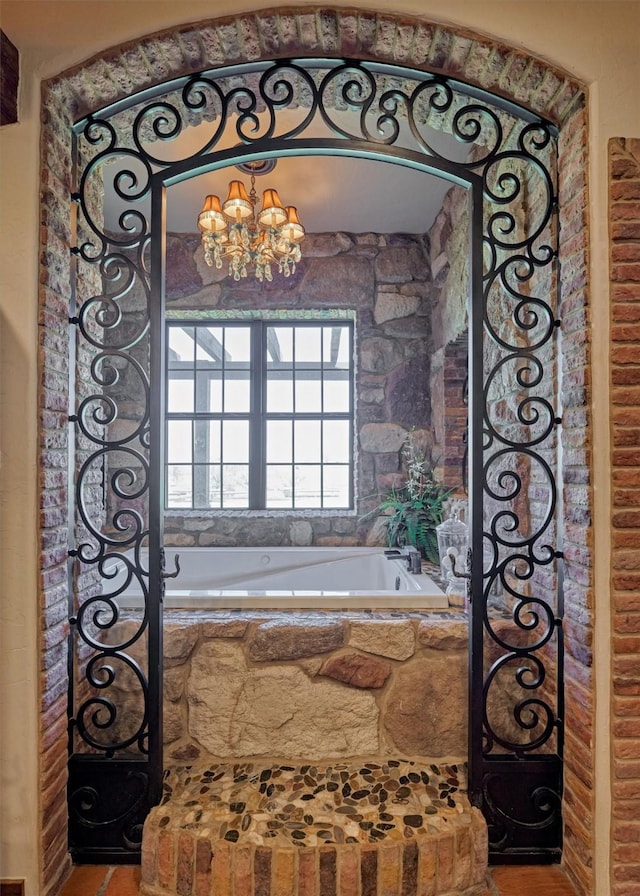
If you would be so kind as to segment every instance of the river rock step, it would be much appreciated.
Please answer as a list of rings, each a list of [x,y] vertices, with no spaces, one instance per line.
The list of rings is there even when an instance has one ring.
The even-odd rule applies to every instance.
[[[163,802],[152,810],[145,823],[142,850],[142,896],[380,896],[450,896],[474,896],[485,888],[487,868],[487,830],[482,814],[468,803],[465,765],[388,758],[383,760],[299,764],[242,762],[178,766],[165,771]]]

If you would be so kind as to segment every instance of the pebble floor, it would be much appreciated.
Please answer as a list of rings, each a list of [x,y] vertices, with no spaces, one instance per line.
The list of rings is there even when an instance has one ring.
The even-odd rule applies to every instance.
[[[271,846],[290,845],[304,847],[328,844],[378,842],[386,840],[402,840],[413,835],[437,833],[459,821],[467,809],[465,768],[456,764],[417,766],[411,760],[366,761],[358,768],[343,764],[293,766],[280,764],[256,767],[249,763],[173,768],[165,773],[164,792],[158,827],[208,828],[220,839]]]

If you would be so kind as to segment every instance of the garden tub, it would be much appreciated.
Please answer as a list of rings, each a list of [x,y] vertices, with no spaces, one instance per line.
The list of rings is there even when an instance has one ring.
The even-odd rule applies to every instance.
[[[204,609],[256,608],[265,609],[303,609],[316,608],[339,609],[444,609],[449,605],[446,595],[436,582],[425,573],[410,573],[406,558],[388,555],[380,548],[309,547],[194,548],[166,548],[167,572],[175,572],[175,555],[179,554],[179,574],[166,580],[165,605],[167,609],[199,608]],[[122,608],[133,608],[142,604],[141,592],[132,585],[117,597]],[[119,561],[114,559],[116,579],[110,583],[109,592],[117,591]]]

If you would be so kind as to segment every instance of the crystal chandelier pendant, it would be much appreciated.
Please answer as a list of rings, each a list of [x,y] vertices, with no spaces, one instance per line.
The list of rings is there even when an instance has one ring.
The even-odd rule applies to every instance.
[[[272,188],[264,189],[261,210],[256,213],[258,199],[255,189],[255,173],[261,165],[246,163],[251,173],[251,188],[249,194],[240,180],[231,180],[226,201],[222,204],[216,195],[207,196],[198,218],[205,263],[220,269],[224,259],[228,259],[230,276],[236,281],[247,278],[251,269],[259,282],[273,281],[273,265],[285,277],[292,276],[301,257],[300,244],[306,234],[294,206],[283,206],[276,190]],[[262,166],[264,171],[273,171],[274,161]]]

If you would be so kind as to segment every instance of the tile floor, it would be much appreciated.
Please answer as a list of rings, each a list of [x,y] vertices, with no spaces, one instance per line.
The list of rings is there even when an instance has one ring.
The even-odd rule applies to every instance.
[[[556,866],[503,866],[492,869],[487,889],[486,896],[538,896],[542,893],[546,896],[575,896],[575,891],[564,875],[561,869]],[[59,896],[138,896],[140,877],[140,870],[138,866],[76,866]]]

